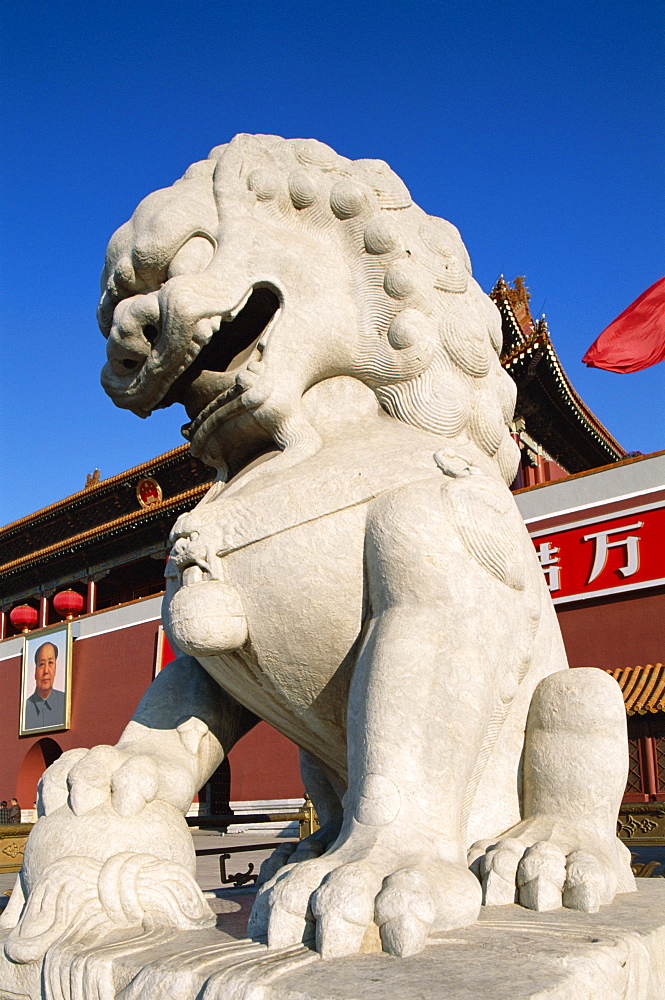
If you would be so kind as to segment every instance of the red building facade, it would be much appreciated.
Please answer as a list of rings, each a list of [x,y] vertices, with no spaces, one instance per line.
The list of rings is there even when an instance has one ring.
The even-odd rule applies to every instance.
[[[161,596],[169,530],[179,514],[191,508],[208,489],[215,473],[191,457],[186,445],[105,481],[93,474],[82,491],[0,530],[0,798],[16,796],[24,809],[31,808],[39,775],[60,753],[74,747],[115,743],[148,685],[169,656],[160,627]],[[625,692],[631,744],[631,769],[626,802],[665,802],[665,675],[663,671],[662,623],[665,619],[665,573],[662,543],[665,514],[665,458],[662,454],[627,460],[626,453],[579,398],[562,368],[543,318],[535,322],[529,310],[529,294],[520,278],[512,289],[501,279],[491,293],[503,319],[502,363],[517,384],[517,407],[512,431],[523,455],[514,490],[552,593],[571,666],[594,666],[613,671]],[[59,621],[53,597],[70,588],[82,597],[83,612],[72,621],[71,724],[67,730],[19,736],[23,637],[10,618],[13,609],[28,604],[42,629]],[[263,722],[241,740],[193,810],[220,813],[231,804],[241,812],[302,799],[297,748]]]
[[[622,688],[627,711],[630,751],[630,772],[625,798],[626,803],[665,802],[665,672],[664,663],[665,583],[665,451],[629,459],[608,467],[517,492],[516,498],[532,538],[555,605],[570,665],[599,667],[612,673]],[[665,837],[665,818],[660,816],[662,831]]]

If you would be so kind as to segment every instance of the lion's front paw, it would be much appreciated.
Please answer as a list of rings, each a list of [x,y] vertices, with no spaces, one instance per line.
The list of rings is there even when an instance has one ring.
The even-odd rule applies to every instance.
[[[152,925],[186,931],[214,927],[216,918],[204,898],[192,874],[181,864],[144,853],[122,853],[111,856],[105,863],[86,856],[64,857],[47,866],[28,898],[5,944],[5,954],[14,962],[22,964],[40,960],[52,944],[66,937],[70,945],[83,939],[89,943],[119,932],[145,930]]]
[[[275,876],[282,869],[287,865],[292,865],[319,857],[335,843],[340,831],[340,824],[335,822],[327,824],[298,843],[286,842],[275,849],[271,855],[262,863],[257,880],[257,886],[262,886]]]
[[[187,930],[214,924],[214,917],[195,880],[195,858],[191,836],[184,818],[175,807],[158,799],[146,805],[138,816],[124,817],[115,810],[109,797],[98,805],[78,814],[66,804],[39,818],[26,845],[20,880],[20,896],[8,906],[3,925],[13,929],[4,951],[14,962],[34,962],[55,942],[67,936],[71,943],[92,934],[98,937],[120,930],[144,928],[151,924]]]
[[[496,841],[478,841],[469,852],[469,864],[482,883],[484,904],[488,906],[519,902],[522,906],[538,911],[551,910],[562,907],[596,913],[600,906],[611,902],[617,892],[634,890],[634,881],[630,868],[630,854],[616,838],[603,838],[595,833],[572,826],[566,827],[561,821],[539,817],[535,820],[525,820]]]
[[[90,750],[80,749],[69,751],[48,768],[42,777],[40,791],[44,815],[50,815],[62,806],[68,806],[75,815],[82,816],[110,800],[117,815],[128,817],[135,815],[159,795],[161,784],[158,759],[149,755],[129,752],[112,746],[96,746]]]
[[[174,730],[150,730],[130,722],[123,738],[124,742],[116,746],[99,746],[68,751],[46,770],[40,782],[40,793],[43,813],[47,815],[66,805],[79,817],[109,801],[118,816],[131,817],[142,812],[152,801],[160,800],[173,806],[184,814],[189,806],[196,790],[196,760],[200,745],[209,728],[197,718],[187,718]]]
[[[315,940],[317,950],[325,958],[381,949],[398,956],[414,955],[423,948],[430,933],[469,925],[477,919],[481,903],[481,892],[477,881],[465,866],[423,854],[413,855],[375,848],[357,853],[342,847],[322,857],[286,867],[259,891],[249,923],[249,936],[267,937],[269,948],[280,948]]]

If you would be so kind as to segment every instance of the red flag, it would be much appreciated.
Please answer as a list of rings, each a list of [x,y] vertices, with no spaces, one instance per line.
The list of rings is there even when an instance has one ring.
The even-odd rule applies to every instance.
[[[618,316],[599,336],[587,351],[582,360],[588,366],[623,373],[639,371],[665,360],[665,276],[653,284]]]

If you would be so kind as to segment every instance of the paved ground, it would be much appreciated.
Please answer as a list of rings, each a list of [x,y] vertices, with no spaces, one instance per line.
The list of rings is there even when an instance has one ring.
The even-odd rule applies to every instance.
[[[195,849],[203,849],[254,846],[264,843],[282,843],[287,841],[272,837],[263,837],[253,833],[224,835],[211,831],[192,830]],[[203,891],[213,891],[222,887],[219,859],[218,855],[197,857],[197,880]],[[260,850],[235,852],[226,863],[227,877],[232,874],[247,872],[250,864],[254,864],[254,871],[258,871],[263,860],[270,855],[272,848],[264,848]],[[655,873],[661,875],[665,874],[665,847],[642,847],[637,850],[634,862],[642,864],[652,860],[660,862],[660,866]],[[12,887],[16,878],[16,873],[0,875],[0,896]]]
[[[259,835],[252,833],[223,835],[213,831],[192,830],[195,849],[204,849],[253,846],[262,844],[285,843],[287,839]],[[197,857],[197,881],[204,891],[222,888],[219,855]],[[263,860],[271,854],[273,848],[264,848],[260,850],[236,852],[226,863],[227,877],[232,874],[247,872],[250,864],[254,864],[254,872],[258,871]],[[16,877],[16,873],[0,874],[0,896],[13,887]]]
[[[273,844],[289,842],[286,838],[276,838],[272,836],[263,837],[254,833],[224,835],[210,831],[200,831],[194,830],[193,835],[195,849],[203,849],[254,846],[264,843]],[[247,872],[251,863],[254,867],[253,872],[258,872],[262,861],[272,853],[273,848],[265,848],[261,850],[234,852],[225,863],[227,878],[232,874]],[[219,855],[197,857],[197,881],[204,891],[217,889],[222,886]]]

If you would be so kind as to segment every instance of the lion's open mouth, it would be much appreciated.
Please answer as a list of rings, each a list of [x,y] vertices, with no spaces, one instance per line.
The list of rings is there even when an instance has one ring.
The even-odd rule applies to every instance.
[[[245,305],[231,321],[224,321],[220,316],[218,329],[185,371],[178,377],[160,403],[159,408],[170,406],[174,402],[182,403],[192,421],[181,429],[183,434],[189,441],[208,418],[240,394],[242,390],[236,382],[236,375],[250,363],[260,361],[261,349],[260,341],[280,306],[280,301],[275,291],[267,287],[253,288]]]

